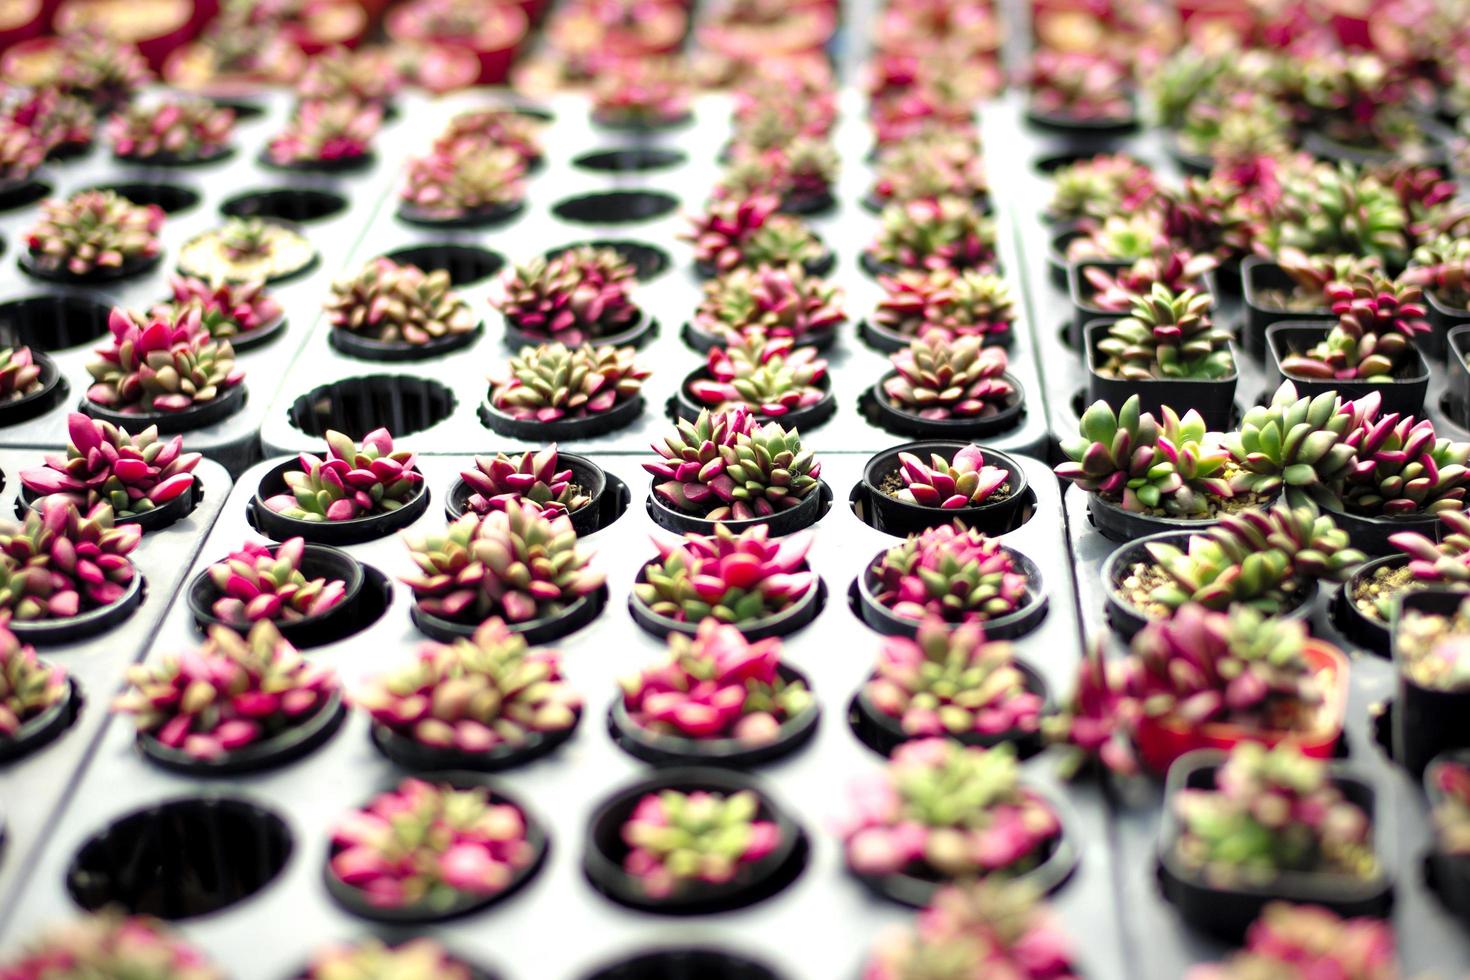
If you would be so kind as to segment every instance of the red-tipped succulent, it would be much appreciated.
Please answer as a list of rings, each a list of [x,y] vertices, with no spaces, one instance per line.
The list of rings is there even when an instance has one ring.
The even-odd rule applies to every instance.
[[[892,495],[897,499],[922,506],[949,509],[977,506],[992,498],[1003,499],[1000,494],[1010,478],[1010,473],[1006,468],[989,465],[981,448],[971,443],[957,451],[951,460],[937,453],[932,454],[927,464],[914,454],[905,452],[899,454],[899,473],[903,487]]]
[[[87,610],[108,606],[123,597],[137,573],[128,556],[141,540],[141,529],[135,525],[114,526],[111,506],[102,502],[84,513],[68,500],[53,500],[27,512],[22,522],[0,521],[0,608],[7,609],[17,621],[69,618]]]
[[[571,469],[558,469],[557,447],[554,443],[542,451],[527,450],[517,460],[502,453],[493,457],[475,456],[475,468],[460,472],[461,478],[471,491],[466,501],[466,509],[482,515],[495,510],[504,510],[512,499],[524,506],[532,506],[550,515],[574,512],[593,502],[584,489],[573,483],[574,475]]]
[[[197,310],[204,330],[213,338],[227,340],[275,324],[284,314],[283,307],[267,289],[262,281],[213,283],[191,276],[176,275],[169,280],[172,296],[169,305],[173,311]]]
[[[325,460],[304,452],[298,456],[300,469],[286,472],[283,477],[289,492],[272,496],[264,502],[267,507],[283,516],[306,521],[342,521],[398,510],[421,491],[423,477],[414,466],[415,454],[405,450],[394,450],[391,435],[385,427],[367,434],[359,445],[343,433],[330,430],[325,435],[328,451]]]
[[[32,646],[20,642],[8,627],[8,617],[0,620],[0,745],[16,740],[21,728],[61,702],[67,696],[70,680],[64,667],[41,662]]]
[[[759,798],[749,790],[729,794],[707,791],[683,792],[671,789],[643,797],[621,829],[621,838],[630,848],[624,860],[624,870],[637,881],[642,892],[652,899],[669,898],[690,881],[721,885],[734,879],[744,867],[754,863],[774,851],[782,841],[777,823],[759,818]]]
[[[701,403],[717,411],[741,403],[765,418],[776,418],[816,405],[826,397],[824,382],[828,363],[819,357],[814,347],[795,348],[792,338],[763,338],[755,336],[727,346],[710,348],[706,368],[708,377],[696,378],[687,384],[688,393]]]
[[[382,110],[375,106],[365,106],[349,99],[334,102],[312,101],[300,104],[284,129],[271,140],[267,148],[267,157],[273,163],[284,166],[340,163],[365,158],[369,153],[382,121]]]
[[[809,594],[819,581],[805,559],[813,539],[807,534],[795,534],[771,542],[766,525],[756,525],[736,534],[720,523],[709,536],[691,533],[672,543],[654,540],[660,557],[643,568],[642,580],[634,583],[633,594],[655,614],[680,622],[700,623],[709,618],[739,626],[751,624],[789,608]]]
[[[322,577],[308,580],[300,568],[306,546],[303,538],[293,536],[274,548],[250,541],[224,559],[209,566],[207,571],[219,597],[212,604],[211,611],[215,617],[237,629],[244,629],[261,620],[287,624],[322,615],[341,604],[346,599],[346,582]]]
[[[780,199],[773,195],[754,195],[741,198],[712,199],[704,213],[692,217],[692,229],[683,237],[693,245],[696,262],[719,275],[737,267],[783,266],[793,263],[804,265],[821,259],[824,250],[818,238],[799,218],[779,212]]]
[[[148,106],[135,105],[111,117],[107,130],[115,155],[122,158],[145,161],[161,159],[180,162],[200,161],[217,156],[228,148],[235,121],[235,112],[206,100],[171,100]]]
[[[182,436],[160,442],[156,427],[151,426],[134,436],[106,421],[94,420],[78,412],[68,415],[69,443],[65,452],[45,456],[45,467],[20,471],[23,486],[43,498],[64,498],[85,509],[108,502],[116,517],[127,517],[148,512],[191,490],[195,479],[192,473],[203,457],[197,453],[184,453]]]
[[[492,301],[511,324],[530,337],[575,346],[625,331],[636,325],[642,314],[630,295],[636,280],[636,269],[615,249],[578,246],[549,259],[539,257],[515,267],[503,280],[502,293]]]
[[[124,413],[176,413],[214,401],[244,381],[245,371],[235,364],[233,346],[226,340],[217,341],[203,329],[200,309],[157,309],[142,317],[114,307],[108,320],[113,339],[108,346],[96,349],[97,358],[87,366],[95,382],[87,391],[87,399],[104,407]]]
[[[986,622],[1018,611],[1028,599],[1028,579],[1015,555],[995,540],[958,522],[952,525],[940,525],[911,536],[885,552],[873,569],[876,600],[901,618],[920,621],[934,614],[951,623]]]

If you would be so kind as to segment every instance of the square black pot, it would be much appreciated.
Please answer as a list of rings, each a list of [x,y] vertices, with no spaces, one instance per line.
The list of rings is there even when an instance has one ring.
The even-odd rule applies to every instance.
[[[1427,310],[1427,319],[1431,327],[1430,331],[1415,338],[1416,342],[1427,356],[1444,361],[1449,350],[1447,339],[1449,332],[1459,326],[1470,324],[1470,310],[1451,306],[1445,303],[1431,290],[1425,289],[1424,294]]]
[[[1378,383],[1303,378],[1287,375],[1280,367],[1281,361],[1291,353],[1306,351],[1326,337],[1335,321],[1279,322],[1267,328],[1267,342],[1270,353],[1270,368],[1273,389],[1280,380],[1291,380],[1301,396],[1312,397],[1328,391],[1336,391],[1343,399],[1358,399],[1374,391],[1381,393],[1383,411],[1418,416],[1422,414],[1429,381],[1429,368],[1418,348],[1411,347],[1406,351],[1404,361],[1391,381]]]
[[[1407,611],[1452,616],[1468,595],[1464,591],[1434,589],[1413,591],[1404,595],[1394,614],[1391,626],[1391,649],[1396,670],[1397,700],[1392,716],[1393,758],[1418,778],[1435,756],[1448,750],[1470,748],[1470,691],[1447,691],[1423,687],[1408,677],[1404,671],[1398,643],[1399,622]]]
[[[1095,292],[1086,278],[1085,269],[1098,268],[1113,274],[1132,267],[1133,261],[1115,260],[1084,260],[1068,265],[1068,286],[1074,312],[1073,320],[1069,327],[1069,344],[1080,351],[1088,324],[1097,321],[1114,321],[1128,315],[1127,311],[1110,311],[1098,307],[1091,302]],[[1202,276],[1202,290],[1215,298],[1215,307],[1219,307],[1221,300],[1217,278],[1212,270]]]
[[[1446,359],[1447,375],[1446,410],[1452,422],[1470,429],[1470,367],[1465,359],[1470,355],[1470,324],[1464,324],[1449,330],[1446,341],[1447,354]]]
[[[1264,305],[1261,295],[1266,290],[1291,288],[1294,284],[1289,275],[1276,263],[1256,256],[1244,260],[1241,267],[1242,284],[1246,314],[1240,340],[1247,353],[1257,360],[1264,360],[1267,352],[1266,331],[1271,324],[1279,322],[1319,321],[1331,315],[1326,307],[1311,311],[1290,311]]]
[[[1162,407],[1167,405],[1181,416],[1191,409],[1198,411],[1210,431],[1222,431],[1231,427],[1238,371],[1227,378],[1206,380],[1162,379],[1141,381],[1106,377],[1097,373],[1100,362],[1097,345],[1104,338],[1113,321],[1092,321],[1086,325],[1088,382],[1087,405],[1101,399],[1116,409],[1132,395],[1139,395],[1141,411],[1153,413],[1158,419]]]

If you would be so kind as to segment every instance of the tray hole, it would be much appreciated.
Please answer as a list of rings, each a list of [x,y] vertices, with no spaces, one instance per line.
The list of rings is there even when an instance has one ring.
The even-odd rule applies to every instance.
[[[1013,532],[1029,522],[1035,514],[1037,507],[1036,494],[1028,487],[1022,495],[1021,502],[1012,519],[1002,528],[998,528],[985,532],[992,537]],[[848,497],[849,508],[855,516],[869,526],[878,529],[871,519],[867,511],[868,496],[863,484],[860,480],[853,485]],[[903,537],[895,532],[885,531],[898,537]]]
[[[25,345],[44,352],[58,351],[83,345],[107,335],[110,306],[76,295],[42,295],[0,304],[0,342],[7,346]]]
[[[452,244],[407,247],[386,253],[386,257],[400,264],[412,264],[428,272],[443,270],[449,274],[452,284],[457,288],[495,276],[507,264],[504,256],[496,252],[476,246]]]
[[[279,188],[247,192],[230,198],[221,205],[220,210],[224,215],[232,217],[259,217],[299,223],[321,220],[332,216],[346,209],[349,204],[344,196],[327,191],[293,188]]]
[[[760,962],[716,949],[692,948],[650,951],[602,968],[586,976],[585,980],[697,980],[781,980],[780,975]]]
[[[348,379],[318,387],[297,398],[289,410],[289,420],[294,427],[309,435],[322,436],[330,429],[343,432],[356,440],[377,428],[386,426],[397,438],[422,431],[448,418],[454,411],[456,400],[451,390],[434,381],[406,376],[375,375]]]
[[[0,211],[14,210],[33,204],[51,195],[54,191],[50,184],[37,180],[31,180],[0,190]]]
[[[627,261],[635,267],[637,278],[641,281],[646,281],[659,275],[669,267],[670,261],[668,254],[662,249],[647,243],[629,240],[592,240],[594,241],[572,243],[547,251],[544,256],[549,260],[572,248],[584,245],[600,248],[610,248],[618,252]]]
[[[654,191],[613,191],[567,198],[553,207],[553,213],[562,220],[588,224],[617,224],[649,221],[668,214],[678,207],[678,199],[666,193]]]
[[[600,172],[627,173],[645,172],[678,166],[687,161],[687,155],[673,148],[645,147],[627,147],[590,152],[577,157],[573,161],[574,165],[583,169]]]
[[[174,214],[196,206],[200,200],[200,194],[191,188],[175,184],[144,182],[131,182],[97,185],[94,190],[111,191],[139,206],[155,205],[168,214]]]
[[[230,907],[261,890],[282,871],[293,850],[291,835],[282,817],[253,803],[233,798],[195,798],[168,802],[128,814],[85,842],[67,872],[66,885],[74,901],[90,912],[116,904],[127,912],[174,920],[204,915]]]

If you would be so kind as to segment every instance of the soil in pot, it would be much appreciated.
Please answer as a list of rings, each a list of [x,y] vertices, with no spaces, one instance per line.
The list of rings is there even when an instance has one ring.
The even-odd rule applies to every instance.
[[[316,711],[263,739],[212,759],[200,759],[163,743],[150,733],[140,733],[137,740],[138,747],[147,760],[165,769],[197,778],[224,777],[276,768],[305,757],[329,740],[340,727],[348,712],[339,689]]]
[[[995,450],[981,447],[986,466],[1006,470],[1007,478],[983,503],[959,507],[926,506],[897,498],[906,486],[902,476],[900,454],[912,454],[927,466],[934,455],[952,461],[956,453],[972,444],[957,442],[925,441],[904,444],[884,451],[870,458],[864,468],[861,486],[867,498],[862,515],[867,524],[886,533],[903,536],[957,520],[993,537],[1014,530],[1029,518],[1028,501],[1034,506],[1034,495],[1029,493],[1025,472],[1014,458]]]
[[[1411,591],[1416,581],[1409,571],[1407,555],[1393,554],[1368,562],[1358,567],[1335,598],[1331,610],[1335,626],[1351,641],[1380,656],[1388,657],[1390,653],[1389,621],[1378,612],[1377,603],[1385,599],[1390,600]]]
[[[266,254],[255,256],[237,256],[230,253],[222,237],[223,228],[213,228],[191,237],[181,247],[176,266],[182,274],[209,281],[222,280],[232,282],[263,280],[270,284],[278,284],[303,275],[315,268],[319,260],[319,256],[304,234],[296,226],[277,220],[267,221],[270,249]]]
[[[457,405],[454,393],[442,384],[420,377],[380,374],[349,378],[320,386],[297,398],[290,407],[289,420],[295,428],[309,435],[322,436],[329,430],[342,431],[357,441],[376,428],[387,427],[397,438],[423,431],[449,418]]]

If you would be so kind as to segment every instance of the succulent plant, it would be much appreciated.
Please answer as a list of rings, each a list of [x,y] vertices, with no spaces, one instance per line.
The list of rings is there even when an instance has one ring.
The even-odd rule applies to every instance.
[[[673,433],[652,447],[661,459],[642,465],[655,478],[654,495],[677,511],[695,514],[709,521],[740,520],[768,516],[796,506],[819,487],[820,467],[795,430],[788,431],[775,421],[759,424],[742,404],[720,412],[702,410],[695,421],[679,420]]]
[[[479,147],[481,151],[500,149],[512,149],[525,166],[542,157],[541,132],[545,124],[540,120],[512,109],[494,107],[460,112],[452,117],[433,145],[435,153],[447,153],[464,144],[469,144]]]
[[[0,184],[24,181],[30,178],[46,159],[47,147],[37,134],[29,128],[6,117],[0,117]]]
[[[1470,689],[1470,601],[1463,601],[1452,615],[1440,615],[1412,609],[1404,610],[1399,620],[1395,636],[1395,648],[1400,670],[1416,685],[1430,690],[1459,692]]]
[[[990,344],[1008,344],[1018,314],[1010,291],[1002,277],[990,272],[974,270],[956,270],[944,267],[928,270],[906,270],[878,277],[884,292],[871,320],[875,325],[905,336],[929,338],[936,334],[948,342],[973,335]]]
[[[136,572],[127,555],[136,548],[141,538],[141,529],[135,525],[114,526],[112,507],[103,502],[83,512],[68,500],[51,500],[27,511],[22,521],[0,521],[0,609],[7,609],[17,621],[67,618],[88,610],[113,604],[125,594]]]
[[[133,977],[163,980],[225,980],[226,974],[209,963],[203,954],[168,932],[157,920],[139,916],[127,917],[115,909],[92,914],[74,922],[54,928],[26,947],[26,951],[5,967],[9,980],[82,980],[89,977]]]
[[[282,222],[257,218],[229,218],[220,226],[190,238],[180,249],[178,267],[184,274],[210,282],[248,283],[292,276],[309,267],[316,259],[315,249],[301,232]]]
[[[655,127],[676,122],[689,113],[691,81],[681,62],[673,57],[613,57],[605,60],[594,79],[591,94],[594,118],[609,124],[634,127],[639,126]]]
[[[14,740],[23,726],[62,701],[67,694],[70,682],[67,672],[60,666],[49,665],[39,660],[32,646],[20,642],[8,627],[8,621],[0,621],[0,741]]]
[[[489,399],[494,408],[514,418],[550,422],[587,417],[604,413],[639,396],[642,383],[651,373],[635,364],[633,347],[592,346],[587,344],[571,348],[558,343],[548,343],[533,347],[525,347],[508,362],[505,373],[499,377],[492,376]]]
[[[1030,583],[1015,554],[998,542],[956,520],[952,525],[939,525],[913,535],[886,551],[872,568],[876,600],[900,618],[919,621],[935,615],[953,624],[982,623],[1014,613],[1027,602]]]
[[[275,248],[273,231],[281,226],[257,217],[228,218],[218,231],[218,236],[222,249],[232,261],[245,261],[268,256]]]
[[[1181,824],[1174,856],[1215,886],[1268,885],[1284,873],[1310,872],[1367,878],[1379,872],[1372,845],[1372,828],[1368,815],[1344,796],[1331,780],[1327,762],[1306,757],[1290,741],[1270,749],[1248,741],[1237,744],[1215,776],[1216,788],[1180,790],[1170,802]]]
[[[827,395],[824,383],[827,365],[812,347],[795,348],[793,339],[786,337],[766,337],[755,334],[723,347],[711,347],[705,369],[708,376],[688,381],[686,388],[691,396],[714,411],[721,411],[739,404],[766,418],[775,418],[819,404]]]
[[[115,711],[133,715],[140,733],[150,734],[162,744],[201,761],[216,760],[248,746],[259,744],[305,722],[325,707],[338,688],[336,677],[327,666],[309,664],[269,621],[259,621],[244,636],[227,627],[213,626],[201,648],[128,668],[128,688],[112,703]]]
[[[1028,73],[1031,111],[1038,114],[1061,117],[1072,120],[1095,120],[1129,118],[1133,112],[1131,101],[1125,94],[1130,86],[1125,67],[1108,56],[1082,51],[1061,51],[1043,48],[1033,54]]]
[[[692,243],[696,262],[720,275],[736,268],[785,267],[793,264],[802,265],[819,261],[824,253],[824,246],[808,226],[797,217],[779,212],[780,199],[773,195],[754,195],[742,198],[711,199],[704,213],[692,217],[692,229],[682,238]]]
[[[1230,345],[1230,332],[1214,325],[1209,315],[1212,299],[1208,293],[1199,293],[1189,288],[1177,295],[1163,285],[1155,282],[1149,294],[1135,298],[1129,316],[1110,323],[1104,337],[1096,343],[1096,353],[1105,358],[1097,368],[1102,375],[1136,381],[1160,379],[1215,379],[1229,377],[1236,372]]]
[[[474,980],[474,975],[469,967],[449,954],[433,939],[426,937],[414,938],[392,948],[376,937],[368,937],[350,944],[335,945],[321,949],[314,953],[302,980],[367,980],[371,978],[393,978],[405,980]]]
[[[1159,210],[1152,210],[1114,215],[1070,241],[1066,246],[1065,258],[1069,263],[1087,260],[1125,261],[1131,262],[1157,255],[1161,248],[1170,247],[1164,233],[1162,219]]]
[[[1411,559],[1406,567],[1414,586],[1448,588],[1470,586],[1470,514],[1458,509],[1446,509],[1438,513],[1440,525],[1437,541],[1415,531],[1399,532],[1389,536],[1389,542]],[[1387,621],[1392,610],[1392,595],[1381,600],[1378,609],[1382,620]]]
[[[636,270],[616,249],[578,246],[550,258],[538,257],[517,266],[504,278],[502,294],[492,301],[512,326],[531,337],[576,346],[631,329],[638,323],[641,313],[629,294],[636,283]]]
[[[234,112],[203,99],[168,100],[154,105],[133,105],[113,116],[108,123],[108,134],[115,155],[124,158],[142,160],[166,159],[184,162],[208,159],[219,154],[228,148],[235,121]]]
[[[1133,213],[1149,208],[1156,200],[1159,188],[1155,175],[1150,167],[1129,156],[1120,154],[1099,154],[1059,168],[1052,175],[1052,194],[1046,210],[1047,217],[1055,221],[1102,221],[1112,216]]]
[[[1010,408],[1019,395],[1007,374],[1008,358],[1003,348],[982,346],[982,338],[967,334],[950,340],[941,332],[929,332],[890,356],[896,373],[882,382],[882,391],[892,405],[916,417],[933,420],[993,417]]]
[[[761,802],[754,792],[745,790],[728,794],[708,791],[683,792],[671,789],[642,797],[619,834],[629,849],[623,863],[624,871],[635,879],[642,893],[650,899],[671,898],[690,883],[725,884],[733,879],[747,866],[759,861],[781,845],[780,829],[773,821],[760,819]]]
[[[332,854],[329,864],[332,875],[375,908],[421,907],[443,913],[470,896],[491,896],[504,890],[536,857],[536,848],[527,838],[527,818],[516,805],[496,801],[487,787],[477,786],[463,789],[409,777],[344,818],[332,829]]]
[[[1460,309],[1470,306],[1470,239],[1451,234],[1444,234],[1419,245],[1412,254],[1411,265],[1400,280],[1418,286],[1431,293],[1445,306]]]
[[[871,199],[880,202],[920,200],[949,196],[978,200],[988,194],[989,186],[983,159],[970,140],[961,135],[945,133],[922,139],[904,141],[883,149],[879,155]]]
[[[1292,281],[1292,288],[1277,295],[1269,291],[1265,297],[1267,304],[1283,310],[1307,311],[1328,310],[1333,303],[1327,290],[1337,284],[1358,281],[1363,278],[1381,274],[1382,264],[1378,256],[1334,255],[1308,255],[1294,248],[1285,248],[1277,255],[1277,263]]]
[[[272,163],[283,166],[329,164],[363,159],[369,155],[382,121],[382,112],[380,107],[361,104],[351,100],[311,101],[299,103],[284,129],[270,140],[265,154]]]
[[[1222,963],[1192,967],[1184,980],[1260,980],[1272,977],[1333,976],[1351,980],[1398,980],[1393,927],[1383,920],[1367,917],[1343,919],[1328,909],[1317,905],[1291,905],[1284,902],[1270,902],[1246,933],[1246,946]]]
[[[1043,859],[1046,849],[1061,833],[1060,821],[1047,803],[1021,784],[1014,748],[1006,743],[990,749],[963,746],[944,737],[909,741],[895,749],[882,776],[861,788],[855,799],[856,812],[842,832],[848,866],[860,874],[881,875],[918,871],[923,877],[1005,879],[1027,872]]]
[[[1074,690],[1058,713],[1042,718],[1042,730],[1048,743],[1061,746],[1065,754],[1059,765],[1059,775],[1069,779],[1091,769],[1128,778],[1139,773],[1139,762],[1131,739],[1139,713],[1137,701],[1127,692],[1128,672],[1124,663],[1108,661],[1102,640],[1096,640],[1086,648],[1081,661]]]
[[[161,442],[155,426],[148,427],[135,436],[105,420],[94,420],[81,413],[71,413],[67,419],[69,442],[65,452],[46,455],[45,466],[21,471],[22,485],[43,499],[66,499],[86,511],[101,503],[110,504],[115,517],[128,517],[146,513],[191,490],[195,479],[192,473],[203,457],[197,453],[184,453],[182,436]]]
[[[763,338],[790,338],[798,342],[829,334],[845,321],[841,290],[820,277],[808,274],[799,265],[789,264],[783,267],[765,266],[754,269],[739,266],[705,284],[702,299],[692,319],[693,327],[728,344],[753,336]]]
[[[1458,186],[1453,178],[1438,167],[1396,158],[1387,162],[1371,164],[1364,168],[1364,173],[1387,186],[1398,200],[1407,217],[1407,233],[1411,244],[1431,241],[1441,233],[1460,228],[1466,214],[1463,205],[1458,202]]]
[[[45,386],[41,379],[42,367],[35,360],[31,349],[26,346],[0,348],[0,403],[16,401],[41,390]]]
[[[570,514],[594,502],[584,488],[574,482],[574,473],[570,468],[558,470],[557,444],[553,443],[541,451],[527,450],[517,460],[499,452],[495,457],[475,456],[474,468],[460,472],[460,476],[471,492],[465,502],[466,509],[480,515],[504,508],[513,499],[523,507],[534,507],[549,515]]]
[[[1378,383],[1391,381],[1412,345],[1414,336],[1429,331],[1422,291],[1418,286],[1405,283],[1397,284],[1381,276],[1361,276],[1347,282],[1331,283],[1327,290],[1332,312],[1338,319],[1325,339],[1305,352],[1289,354],[1281,360],[1281,371],[1301,377],[1315,379],[1356,380]]]
[[[287,624],[323,614],[340,605],[346,599],[346,583],[340,579],[327,580],[324,576],[308,580],[300,568],[305,546],[304,539],[293,536],[274,548],[249,541],[223,559],[209,566],[207,572],[219,596],[210,607],[214,616],[233,628],[245,629],[262,620]]]
[[[164,220],[164,213],[157,205],[137,206],[111,190],[80,191],[66,200],[50,199],[43,202],[41,219],[26,233],[26,244],[33,262],[40,268],[85,277],[99,270],[120,269],[128,263],[156,256],[160,249],[158,234]]]
[[[421,345],[472,332],[479,326],[467,301],[452,289],[450,275],[446,270],[438,269],[428,273],[413,264],[400,264],[387,257],[377,257],[367,262],[355,275],[336,280],[324,306],[330,326],[386,344]]]
[[[1229,453],[1238,470],[1230,479],[1237,488],[1269,499],[1283,492],[1288,506],[1295,508],[1311,504],[1324,506],[1337,500],[1335,488],[1354,462],[1355,451],[1343,439],[1354,423],[1353,407],[1344,404],[1334,391],[1299,398],[1294,385],[1287,380],[1277,389],[1268,405],[1251,407],[1242,418],[1238,431],[1221,435],[1220,443]]]
[[[811,709],[816,702],[801,680],[785,680],[779,672],[781,641],[773,637],[749,643],[736,627],[709,618],[701,620],[694,638],[678,632],[669,633],[667,655],[662,661],[620,681],[624,708],[635,725],[650,732],[685,739],[732,739],[750,746],[774,743],[782,725]]]
[[[738,145],[733,147],[730,162],[714,190],[714,196],[741,200],[753,196],[774,196],[788,205],[820,200],[830,195],[839,167],[839,157],[828,139],[798,136],[785,145],[757,151]]]
[[[146,84],[152,76],[144,59],[134,44],[115,39],[94,25],[86,25],[81,28],[65,32],[61,37],[51,75],[43,80],[43,85],[86,100],[101,111],[124,105],[139,88]]]
[[[767,525],[758,524],[738,533],[717,522],[711,535],[690,533],[673,542],[654,541],[660,557],[644,566],[640,581],[634,582],[633,594],[656,615],[684,623],[700,623],[708,619],[743,627],[788,609],[817,586],[818,579],[805,560],[812,541],[809,534],[790,535],[772,543]]]
[[[484,148],[468,140],[441,150],[435,150],[426,156],[410,158],[401,199],[430,219],[452,220],[508,208],[519,204],[524,195],[523,177],[527,163],[518,152],[508,147]]]
[[[898,457],[899,467],[897,473],[902,486],[890,494],[896,499],[921,506],[950,509],[982,505],[993,498],[1000,500],[1008,496],[1009,469],[987,464],[980,446],[970,444],[957,451],[951,460],[938,453],[932,453],[927,464],[914,454],[902,451]]]
[[[1284,157],[1290,152],[1292,131],[1290,118],[1282,106],[1263,92],[1231,92],[1196,101],[1190,107],[1178,130],[1179,145],[1185,152],[1227,163],[1261,157]]]
[[[1115,272],[1095,265],[1081,269],[1082,275],[1095,292],[1085,300],[1088,306],[1108,312],[1127,313],[1138,302],[1149,297],[1156,286],[1164,288],[1173,296],[1191,290],[1209,297],[1208,285],[1203,276],[1218,265],[1216,258],[1210,255],[1192,256],[1186,253],[1172,250],[1164,253],[1133,260],[1132,264]]]
[[[171,299],[168,304],[172,311],[198,310],[201,326],[210,337],[219,340],[227,340],[248,334],[277,322],[284,314],[283,308],[261,280],[236,282],[207,282],[197,277],[176,275],[170,278]]]
[[[524,637],[510,631],[502,620],[493,617],[484,621],[471,637],[457,639],[453,644],[424,643],[410,663],[373,679],[354,699],[377,723],[424,746],[481,754],[521,746],[541,737],[568,731],[576,725],[583,701],[562,676],[560,654],[553,649],[529,648]]]
[[[556,615],[572,604],[602,587],[605,575],[589,566],[591,554],[580,546],[576,533],[567,514],[552,515],[510,500],[505,507],[482,516],[470,512],[451,522],[443,532],[404,537],[417,571],[401,579],[412,589],[419,609],[453,621],[480,623],[494,615],[514,624]]]
[[[398,510],[422,491],[423,477],[415,467],[415,455],[407,450],[394,450],[391,435],[386,428],[379,428],[367,434],[359,444],[341,432],[329,429],[324,436],[328,451],[324,460],[306,452],[298,455],[300,469],[287,471],[282,475],[288,491],[270,497],[263,502],[269,509],[288,518],[311,522],[344,521]]]
[[[109,315],[110,345],[95,349],[96,358],[87,367],[95,383],[87,390],[87,399],[98,405],[123,413],[176,413],[213,401],[244,381],[244,370],[236,366],[230,341],[216,341],[202,327],[200,310],[159,308],[142,317],[116,306]]]
[[[1470,854],[1470,767],[1459,761],[1451,759],[1440,764],[1435,771],[1436,785],[1445,799],[1434,807],[1432,814],[1437,850],[1443,853],[1459,856]]]
[[[1192,255],[1211,255],[1222,261],[1248,255],[1254,246],[1259,223],[1249,209],[1249,201],[1221,177],[1189,177],[1177,188],[1166,188],[1160,191],[1159,210],[1161,233],[1171,246]]]
[[[1289,246],[1309,254],[1376,256],[1389,268],[1401,265],[1407,257],[1406,229],[1409,218],[1392,188],[1344,163],[1336,167],[1324,164],[1305,170],[1288,170],[1282,183],[1282,199],[1278,216],[1267,228],[1262,244],[1274,254]]]
[[[1379,417],[1379,395],[1375,392],[1353,403],[1354,424],[1344,436],[1344,443],[1353,449],[1355,459],[1337,489],[1346,510],[1353,513],[1390,516],[1466,509],[1466,489],[1470,482],[1470,442],[1458,442],[1438,437],[1432,422],[1392,413]]]
[[[305,71],[295,84],[296,96],[302,103],[323,102],[355,102],[362,105],[386,108],[406,83],[392,52],[385,48],[366,48],[352,50],[342,47],[335,47],[315,54],[309,61]]]
[[[18,99],[6,105],[4,118],[22,127],[38,141],[44,154],[70,150],[85,150],[93,141],[97,115],[90,104],[78,96],[52,86],[43,86],[30,90]]]
[[[996,233],[994,223],[967,199],[949,196],[940,198],[897,202],[884,207],[881,217],[882,226],[877,239],[865,253],[879,264],[897,269],[933,269],[946,267],[958,270],[995,266]]]
[[[1151,567],[1157,578],[1140,583],[1150,602],[1171,613],[1190,601],[1218,610],[1242,603],[1270,616],[1288,610],[1293,604],[1289,594],[1308,580],[1342,581],[1365,556],[1348,545],[1348,535],[1338,528],[1330,516],[1317,514],[1314,509],[1277,506],[1267,511],[1251,508],[1222,516],[1217,525],[1206,532],[1191,535],[1185,549],[1157,541],[1146,545]],[[1126,590],[1141,571],[1136,566],[1122,585]]]

